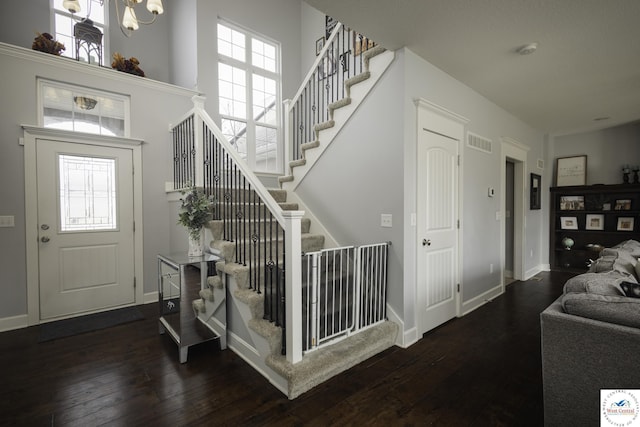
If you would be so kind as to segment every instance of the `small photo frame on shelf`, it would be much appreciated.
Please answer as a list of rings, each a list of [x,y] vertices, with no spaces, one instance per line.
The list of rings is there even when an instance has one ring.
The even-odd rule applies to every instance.
[[[584,196],[560,196],[560,210],[585,210]]]
[[[632,203],[630,199],[618,199],[615,201],[615,205],[614,209],[617,210],[631,210],[631,207]]]
[[[557,159],[556,178],[556,186],[567,186],[586,185],[587,155],[582,155],[580,156],[576,156],[560,158]]]
[[[633,231],[634,229],[634,217],[619,217],[617,223],[617,230],[620,231]]]
[[[604,230],[604,215],[600,214],[587,214],[586,219],[585,230]]]
[[[603,211],[610,211],[611,209],[611,203],[603,203],[602,208]]]
[[[577,230],[578,228],[578,224],[577,217],[561,217],[560,220],[561,224],[561,229],[566,230]]]

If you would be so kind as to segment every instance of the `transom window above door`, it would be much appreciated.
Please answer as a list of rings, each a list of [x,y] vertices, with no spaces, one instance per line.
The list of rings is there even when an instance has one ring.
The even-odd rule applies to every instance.
[[[110,136],[129,137],[130,110],[128,97],[112,93],[40,79],[38,83],[38,88],[40,104],[39,115],[39,125],[44,127]]]

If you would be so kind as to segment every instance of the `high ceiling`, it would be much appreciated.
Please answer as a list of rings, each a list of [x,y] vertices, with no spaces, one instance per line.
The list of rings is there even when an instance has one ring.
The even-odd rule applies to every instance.
[[[415,53],[535,128],[557,135],[609,127],[640,120],[640,0],[305,0],[312,6],[364,34],[392,51],[405,46]],[[529,55],[518,55],[517,48],[533,42],[539,43],[537,51]]]

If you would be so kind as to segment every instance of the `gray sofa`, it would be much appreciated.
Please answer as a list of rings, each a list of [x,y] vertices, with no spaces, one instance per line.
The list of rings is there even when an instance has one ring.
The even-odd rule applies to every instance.
[[[591,266],[588,272],[569,279],[565,284],[563,295],[541,313],[542,353],[542,367],[544,402],[544,418],[546,426],[600,426],[600,389],[640,389],[640,350],[640,298],[634,296],[634,288],[640,287],[636,269],[640,270],[637,260],[640,255],[640,242],[629,240],[601,252],[600,256]]]

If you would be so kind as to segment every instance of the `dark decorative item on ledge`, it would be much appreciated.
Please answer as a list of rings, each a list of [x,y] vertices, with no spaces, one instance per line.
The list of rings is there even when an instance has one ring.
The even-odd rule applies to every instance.
[[[133,57],[126,59],[117,52],[113,54],[113,61],[111,65],[113,69],[135,75],[145,77],[145,73],[139,66],[139,62],[137,58]]]
[[[81,47],[86,52],[87,62],[91,63],[91,59],[93,58],[95,62],[97,56],[98,65],[102,66],[102,39],[103,35],[101,31],[93,25],[93,20],[86,18],[74,25],[74,33],[76,48],[76,60],[80,60]],[[91,53],[95,53],[96,57],[92,56]]]
[[[629,165],[623,165],[622,169],[623,177],[623,183],[628,184],[629,182],[629,178],[630,170]]]
[[[640,183],[639,176],[640,168],[639,166],[635,166],[633,170],[634,174],[634,176],[633,183],[636,184]]]
[[[61,55],[61,52],[65,50],[65,45],[53,39],[50,33],[38,33],[37,38],[36,36],[32,45],[32,49],[39,51],[56,55]]]

